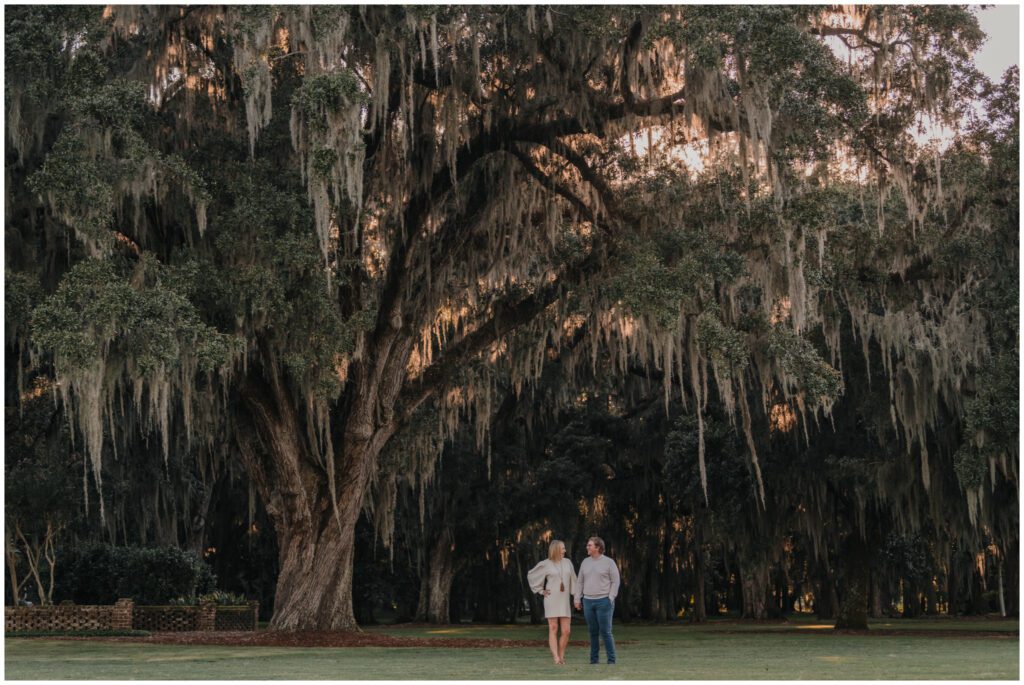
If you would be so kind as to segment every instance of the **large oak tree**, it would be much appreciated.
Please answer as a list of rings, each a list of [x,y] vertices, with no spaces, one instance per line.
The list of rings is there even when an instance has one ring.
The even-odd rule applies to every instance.
[[[18,380],[42,374],[67,407],[98,481],[103,458],[147,435],[168,455],[189,451],[218,459],[224,443],[242,460],[277,530],[280,563],[273,627],[354,628],[351,593],[355,523],[363,507],[388,508],[387,488],[373,489],[383,448],[412,423],[410,468],[429,470],[438,442],[464,420],[476,418],[485,444],[495,369],[504,369],[517,389],[528,388],[548,356],[565,347],[576,365],[610,352],[619,372],[654,368],[697,411],[701,478],[705,479],[702,415],[712,384],[758,465],[751,417],[782,396],[809,422],[827,411],[842,388],[840,374],[804,336],[818,330],[834,353],[844,317],[885,349],[894,421],[928,477],[924,434],[972,367],[988,355],[985,321],[958,310],[958,282],[910,295],[935,307],[909,309],[884,293],[884,283],[912,278],[927,267],[945,238],[929,221],[948,196],[933,155],[922,154],[910,135],[921,119],[956,122],[972,93],[970,54],[982,37],[970,12],[958,7],[869,7],[844,12],[810,7],[111,7],[105,9],[24,7],[7,12],[7,355]],[[844,291],[823,287],[835,262],[824,247],[851,226],[887,237],[849,246],[847,267],[869,260],[876,270]],[[833,194],[855,186],[869,198],[856,217],[838,216]],[[986,231],[984,216],[949,221],[950,231]],[[916,354],[922,335],[951,343]]]

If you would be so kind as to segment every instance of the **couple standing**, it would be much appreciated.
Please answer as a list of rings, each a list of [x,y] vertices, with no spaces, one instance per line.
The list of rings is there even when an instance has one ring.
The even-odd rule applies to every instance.
[[[609,665],[617,661],[612,629],[612,618],[614,603],[620,584],[620,575],[615,562],[604,554],[604,541],[598,537],[591,537],[586,545],[588,556],[581,564],[579,575],[575,574],[572,562],[565,558],[565,544],[559,540],[551,541],[548,559],[541,562],[528,573],[528,582],[533,591],[544,596],[545,615],[549,625],[549,645],[555,664],[565,664],[564,657],[569,640],[571,617],[570,594],[577,611],[582,609],[590,633],[590,664],[597,664],[599,656],[599,636],[603,639]]]

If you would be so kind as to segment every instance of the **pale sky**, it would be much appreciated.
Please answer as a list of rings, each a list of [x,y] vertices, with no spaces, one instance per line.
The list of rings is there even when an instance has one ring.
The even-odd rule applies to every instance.
[[[981,28],[988,35],[988,39],[976,56],[976,61],[980,70],[992,80],[998,82],[1007,67],[1020,63],[1020,7],[1016,5],[996,5],[988,8],[979,10],[977,14]]]

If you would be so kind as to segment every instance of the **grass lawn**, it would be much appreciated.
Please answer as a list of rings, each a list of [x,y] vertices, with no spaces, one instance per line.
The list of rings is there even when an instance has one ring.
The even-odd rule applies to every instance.
[[[180,646],[6,638],[6,679],[345,679],[349,680],[488,679],[991,679],[1018,680],[1019,670],[1019,622],[934,620],[877,622],[873,627],[911,634],[861,635],[835,635],[829,628],[807,620],[765,625],[714,621],[705,626],[673,625],[616,625],[616,638],[636,642],[620,645],[618,666],[589,666],[586,647],[570,647],[566,667],[553,666],[544,647],[493,649],[364,648],[309,648]],[[543,639],[547,630],[534,626],[466,626],[442,627],[376,627],[368,629],[394,635],[429,637]],[[974,637],[942,634],[950,629],[1006,632],[1006,636]],[[587,639],[583,624],[573,627],[573,639]]]

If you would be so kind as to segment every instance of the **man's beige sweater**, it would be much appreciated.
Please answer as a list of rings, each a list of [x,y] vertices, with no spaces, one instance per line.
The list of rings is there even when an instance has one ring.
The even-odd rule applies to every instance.
[[[601,555],[596,558],[588,557],[581,563],[574,595],[575,602],[579,602],[581,598],[596,599],[607,597],[614,601],[617,595],[620,583],[620,574],[614,561],[607,556]]]

